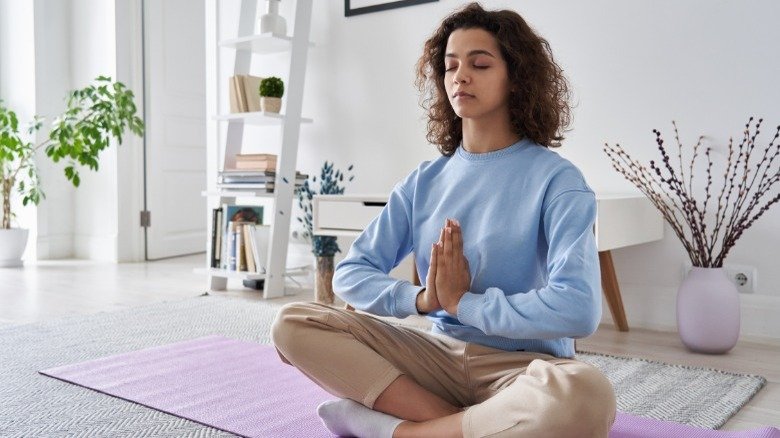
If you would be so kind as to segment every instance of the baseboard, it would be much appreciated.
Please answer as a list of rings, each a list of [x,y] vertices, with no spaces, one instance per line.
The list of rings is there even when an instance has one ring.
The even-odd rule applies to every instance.
[[[665,286],[653,286],[641,284],[621,283],[620,285],[623,302],[629,326],[655,330],[676,332],[676,300],[677,288]],[[780,317],[780,296],[775,296],[755,294],[740,294],[741,312],[741,339],[761,339],[780,340]],[[604,301],[602,323],[609,324],[615,324]]]
[[[69,258],[73,256],[73,236],[70,234],[58,234],[54,235],[41,235],[37,236],[37,259],[40,260],[56,259]]]
[[[85,259],[97,261],[114,262],[118,262],[118,240],[116,235],[97,236],[93,235],[75,235],[73,247],[74,257],[80,259]]]

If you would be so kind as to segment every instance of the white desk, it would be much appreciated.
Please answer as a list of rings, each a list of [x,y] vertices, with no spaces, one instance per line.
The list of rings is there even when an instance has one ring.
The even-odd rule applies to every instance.
[[[594,230],[601,268],[602,287],[615,323],[621,331],[628,331],[628,327],[610,250],[618,248],[659,240],[663,238],[663,217],[644,195],[612,193],[596,193],[597,215]],[[388,199],[388,194],[314,195],[313,200],[313,235],[347,236],[356,237],[373,218],[382,210]],[[416,284],[421,284],[415,268],[413,275]]]

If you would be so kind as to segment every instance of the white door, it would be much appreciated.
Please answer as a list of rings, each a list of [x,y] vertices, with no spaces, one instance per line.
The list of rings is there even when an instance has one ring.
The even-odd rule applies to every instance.
[[[146,209],[150,214],[149,225],[146,229],[146,259],[150,260],[202,252],[206,249],[207,236],[206,199],[200,195],[206,184],[205,67],[205,2],[186,0],[144,0],[144,43],[146,136],[145,153],[145,189]]]

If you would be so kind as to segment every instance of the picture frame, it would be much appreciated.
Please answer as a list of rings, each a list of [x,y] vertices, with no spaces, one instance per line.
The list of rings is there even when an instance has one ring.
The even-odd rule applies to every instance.
[[[349,17],[368,13],[377,12],[404,7],[434,2],[438,2],[438,0],[397,0],[393,1],[371,0],[345,0],[345,17]]]

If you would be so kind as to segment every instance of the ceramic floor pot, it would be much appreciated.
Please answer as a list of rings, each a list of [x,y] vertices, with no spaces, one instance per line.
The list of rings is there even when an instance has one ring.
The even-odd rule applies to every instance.
[[[734,347],[738,339],[740,330],[740,307],[739,294],[735,285],[731,282],[723,268],[709,268],[693,267],[680,286],[677,297],[677,322],[679,334],[684,345],[689,349],[695,352],[706,353],[726,353]]]
[[[316,259],[315,297],[316,302],[324,304],[333,304],[335,297],[332,286],[332,283],[334,271],[334,256],[317,256]]]
[[[10,229],[0,229],[0,267],[16,267],[24,265],[21,259],[27,243],[29,230],[25,229],[12,228]]]

